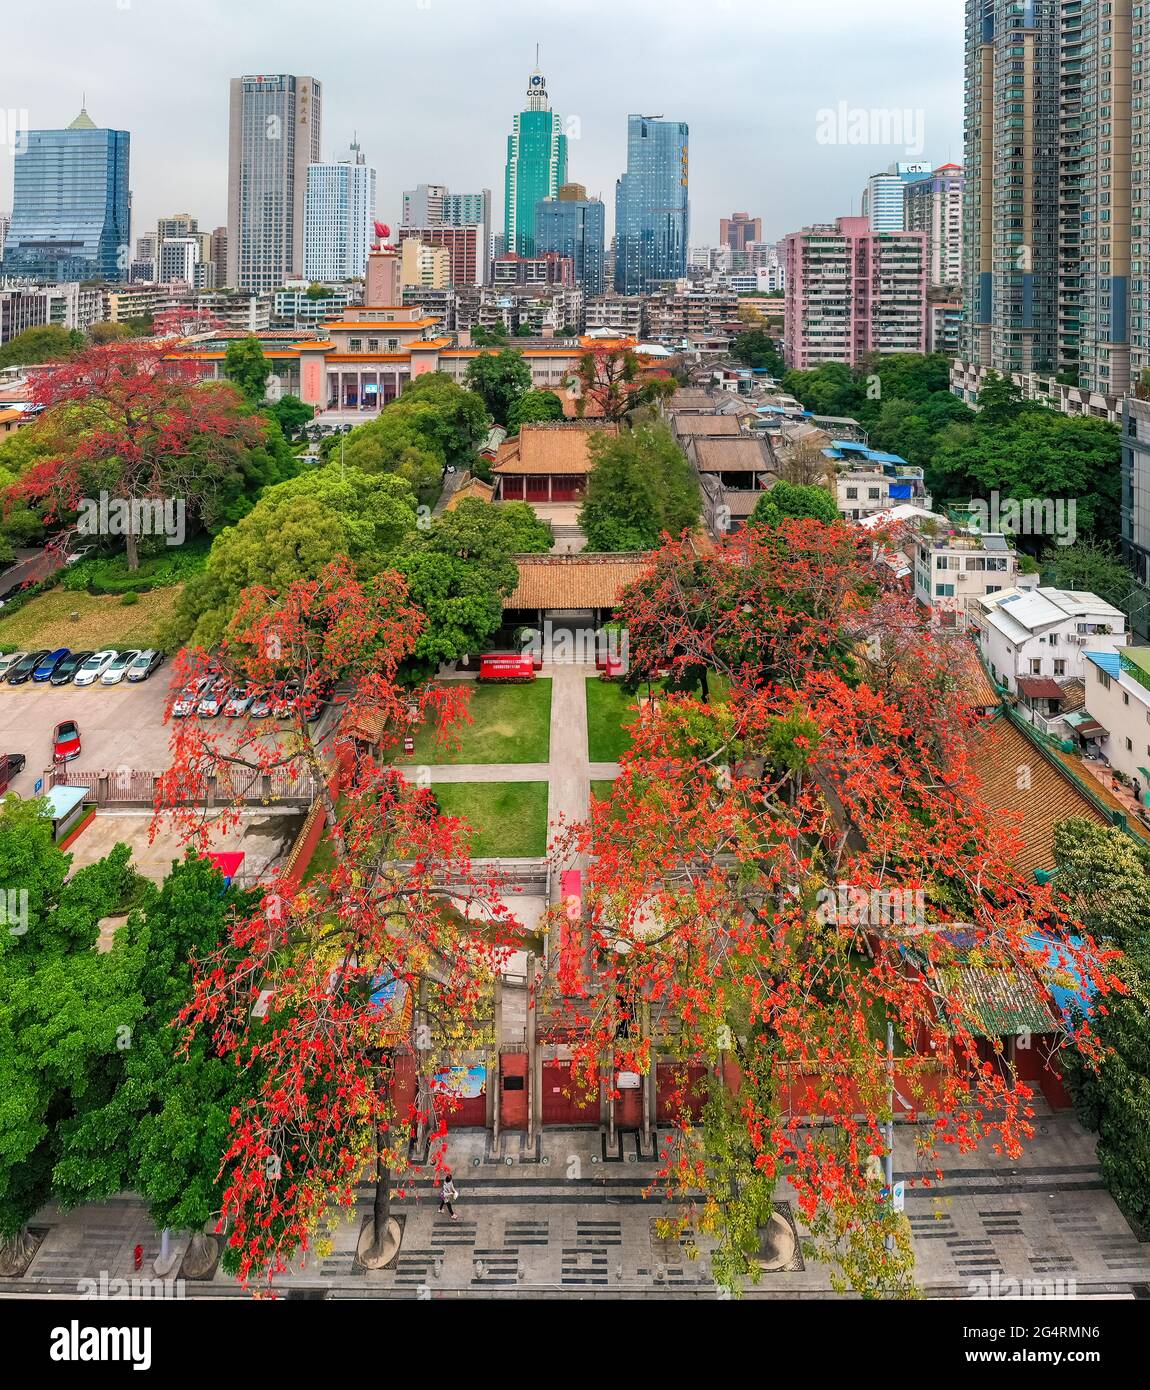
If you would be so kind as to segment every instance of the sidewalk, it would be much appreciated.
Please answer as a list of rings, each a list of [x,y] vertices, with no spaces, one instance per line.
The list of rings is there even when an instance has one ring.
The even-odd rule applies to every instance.
[[[603,1297],[723,1298],[711,1278],[708,1241],[664,1242],[652,1223],[681,1213],[683,1205],[648,1192],[658,1166],[640,1153],[637,1134],[620,1135],[610,1153],[599,1131],[550,1129],[530,1151],[521,1133],[505,1134],[499,1149],[480,1131],[451,1131],[447,1152],[460,1192],[458,1223],[438,1216],[433,1180],[424,1178],[392,1207],[404,1226],[402,1247],[393,1269],[368,1273],[355,1268],[354,1248],[360,1220],[343,1220],[327,1248],[275,1282],[282,1295],[344,1298]],[[907,1207],[918,1258],[916,1278],[927,1295],[968,1298],[995,1280],[1057,1285],[1057,1292],[1129,1294],[1132,1285],[1150,1282],[1150,1247],[1139,1245],[1101,1184],[1090,1137],[1069,1114],[1037,1117],[1039,1131],[1026,1155],[1015,1164],[984,1150],[951,1162],[941,1190],[908,1186]],[[136,1278],[150,1278],[160,1242],[138,1200],[127,1195],[108,1203],[65,1213],[50,1207],[35,1220],[46,1236],[25,1277],[0,1283],[0,1295],[75,1294],[80,1279],[133,1278],[133,1247],[144,1246],[144,1265]],[[766,1276],[746,1297],[832,1296],[828,1270],[808,1260],[804,1268]],[[896,1177],[915,1181],[917,1168],[914,1127],[896,1130]],[[208,1284],[188,1282],[176,1297],[246,1297],[229,1277],[218,1272]],[[181,1258],[188,1236],[173,1233],[172,1251]],[[368,1194],[365,1189],[357,1217],[366,1215]],[[781,1187],[778,1202],[794,1197]]]

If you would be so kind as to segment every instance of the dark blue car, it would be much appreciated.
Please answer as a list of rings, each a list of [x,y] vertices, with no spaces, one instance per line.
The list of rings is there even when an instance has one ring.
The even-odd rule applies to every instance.
[[[46,654],[36,666],[32,676],[33,681],[38,682],[49,681],[59,665],[70,655],[70,649],[60,648]]]

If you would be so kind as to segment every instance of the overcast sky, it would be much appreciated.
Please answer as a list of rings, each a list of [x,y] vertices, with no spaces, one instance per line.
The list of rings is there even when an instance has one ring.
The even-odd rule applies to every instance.
[[[502,230],[504,148],[513,112],[521,108],[538,41],[554,109],[571,124],[569,177],[605,199],[612,225],[615,180],[624,166],[627,113],[661,114],[690,123],[691,244],[716,244],[719,218],[737,209],[763,216],[766,239],[856,210],[866,177],[897,159],[962,160],[962,3],[953,0],[547,0],[256,0],[4,0],[0,29],[0,212],[12,207],[11,128],[25,116],[31,129],[66,126],[85,102],[96,124],[130,130],[135,237],[153,228],[158,215],[190,211],[207,230],[226,220],[228,78],[246,73],[295,72],[322,80],[324,158],[343,157],[354,130],[379,176],[378,215],[398,223],[401,191],[420,182],[442,182],[460,193],[490,186],[495,198],[494,230]],[[879,141],[896,134],[899,143],[858,143],[821,113],[841,105],[850,113],[856,141],[862,111]],[[882,111],[910,117],[882,128]]]

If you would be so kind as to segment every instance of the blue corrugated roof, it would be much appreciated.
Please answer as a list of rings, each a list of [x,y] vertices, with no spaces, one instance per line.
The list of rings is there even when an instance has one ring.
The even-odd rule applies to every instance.
[[[1102,669],[1105,673],[1114,678],[1118,678],[1121,673],[1121,665],[1119,656],[1117,652],[1085,652],[1086,658]]]
[[[1085,941],[1080,937],[1071,936],[1063,943],[1040,932],[1036,932],[1025,938],[1026,945],[1036,953],[1044,955],[1044,965],[1054,979],[1047,979],[1047,986],[1061,1017],[1071,1027],[1075,1027],[1090,1015],[1096,988],[1091,981],[1083,981],[1081,971],[1066,946],[1081,951]]]
[[[868,450],[868,455],[873,461],[907,466],[907,460],[895,454],[872,450]]]

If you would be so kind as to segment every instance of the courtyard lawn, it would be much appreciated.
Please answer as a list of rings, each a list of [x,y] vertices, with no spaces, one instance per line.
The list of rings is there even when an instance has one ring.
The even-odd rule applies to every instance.
[[[627,694],[620,683],[604,681],[598,678],[588,678],[587,683],[588,759],[593,762],[618,762],[621,756],[631,746],[631,739],[624,726],[632,724],[637,717],[639,700],[646,697],[646,685],[634,695]],[[729,697],[729,683],[725,677],[711,676],[710,683],[710,703],[722,703]],[[662,683],[657,681],[652,684],[656,699],[662,690]]]
[[[52,649],[63,646],[75,650],[125,649],[159,647],[159,628],[170,617],[181,589],[170,587],[141,594],[136,605],[123,606],[120,596],[98,596],[55,589],[37,596],[8,616],[0,609],[0,645],[27,650]],[[71,613],[79,614],[73,621]]]
[[[545,856],[547,848],[548,784],[543,782],[525,783],[439,783],[432,786],[442,814],[463,819],[473,828],[472,855],[476,858],[532,858]]]
[[[414,754],[397,756],[397,762],[406,765],[515,763],[545,763],[549,761],[551,698],[551,679],[540,679],[528,684],[496,685],[475,685],[468,704],[472,723],[461,722],[453,729],[459,740],[458,748],[438,743],[434,729],[424,728],[416,738]]]

